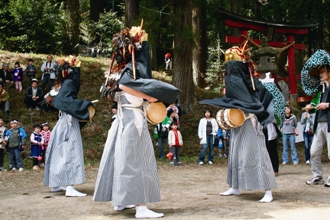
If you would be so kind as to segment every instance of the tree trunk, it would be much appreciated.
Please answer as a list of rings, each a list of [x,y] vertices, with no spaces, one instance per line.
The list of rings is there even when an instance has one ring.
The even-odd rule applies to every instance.
[[[192,25],[194,33],[195,39],[195,45],[193,48],[192,56],[193,72],[193,78],[195,85],[201,88],[205,88],[206,84],[205,77],[206,79],[207,57],[207,34],[206,9],[205,5],[201,4],[193,8],[192,13]]]
[[[105,6],[106,8],[106,2],[108,1],[104,0],[90,0],[90,19],[93,21],[97,22],[99,19],[99,14],[104,12]]]
[[[70,46],[72,50],[70,53],[77,55],[79,54],[79,39],[80,31],[79,27],[81,19],[80,14],[80,5],[79,0],[67,0],[66,5],[67,3],[67,14],[68,18],[67,27],[67,33],[69,38]]]
[[[133,21],[138,18],[139,12],[139,0],[125,0],[125,23],[126,27],[127,27],[131,28],[133,24]]]
[[[173,81],[173,85],[181,90],[179,101],[184,112],[188,112],[192,110],[195,103],[195,90],[193,81],[192,64],[192,47],[193,43],[192,24],[192,0],[181,0],[179,1],[173,1],[174,9],[174,14],[173,16],[176,20],[174,30],[174,55]]]
[[[156,68],[157,70],[157,48],[156,44],[157,45],[153,40],[149,38],[148,42],[149,41],[150,54],[151,68],[155,70]]]

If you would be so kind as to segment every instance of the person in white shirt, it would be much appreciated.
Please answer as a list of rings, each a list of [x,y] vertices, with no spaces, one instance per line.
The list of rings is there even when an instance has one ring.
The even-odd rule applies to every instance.
[[[42,73],[42,82],[40,86],[40,88],[44,91],[47,84],[48,88],[47,92],[51,90],[54,84],[54,82],[56,75],[56,69],[58,65],[57,64],[53,59],[52,55],[48,55],[47,57],[47,61],[44,62],[41,68]]]
[[[198,130],[198,134],[200,141],[200,143],[202,147],[199,158],[199,163],[200,165],[204,164],[204,158],[206,153],[207,147],[209,150],[208,162],[210,165],[213,164],[214,150],[213,144],[214,142],[214,137],[217,133],[218,129],[218,126],[216,120],[212,117],[212,113],[211,111],[207,109],[204,113],[205,117],[200,120]]]

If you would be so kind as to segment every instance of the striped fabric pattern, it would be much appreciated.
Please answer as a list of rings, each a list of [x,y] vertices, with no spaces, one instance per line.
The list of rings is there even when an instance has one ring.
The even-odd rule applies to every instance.
[[[255,118],[247,119],[242,126],[231,130],[231,136],[228,169],[227,183],[233,188],[243,190],[264,190],[278,188],[270,159],[265,142],[265,137],[262,132],[258,131],[261,127],[255,116]],[[253,121],[257,122],[256,130],[253,126]]]
[[[46,153],[46,161],[44,173],[44,177],[43,184],[51,187],[66,186],[70,185],[81,184],[85,182],[84,165],[84,161],[83,148],[79,124],[78,120],[74,117],[70,117],[72,126],[69,125],[66,113],[62,113],[62,117],[60,117],[56,125],[53,130]]]
[[[113,123],[108,133],[108,136],[101,161],[95,188],[93,201],[112,201],[112,205],[119,205],[123,206],[127,205],[148,203],[160,201],[160,194],[157,167],[154,151],[150,135],[148,129],[146,118],[142,112],[122,107],[121,104],[131,104],[121,91],[121,95],[117,95],[118,107],[118,117]]]

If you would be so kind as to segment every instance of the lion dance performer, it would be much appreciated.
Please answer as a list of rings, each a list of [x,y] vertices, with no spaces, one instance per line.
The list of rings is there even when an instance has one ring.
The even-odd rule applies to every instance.
[[[80,192],[74,189],[73,185],[85,183],[84,166],[84,161],[83,148],[80,130],[83,124],[78,120],[90,120],[94,115],[95,111],[90,101],[84,100],[79,100],[77,97],[80,85],[80,61],[74,57],[70,57],[70,59],[62,60],[59,62],[60,64],[57,70],[57,81],[58,85],[56,87],[58,92],[56,96],[49,100],[50,104],[59,110],[59,119],[54,128],[48,146],[46,153],[46,161],[43,184],[51,187],[52,192],[66,190],[65,195],[69,197],[80,197],[88,195]],[[68,186],[65,188],[62,186]]]
[[[243,121],[240,127],[231,127],[231,137],[229,157],[227,182],[231,187],[228,191],[221,193],[222,196],[239,195],[241,190],[265,190],[265,196],[258,202],[271,202],[273,199],[271,188],[277,188],[276,181],[269,155],[266,148],[265,141],[265,137],[262,130],[262,125],[266,125],[274,120],[273,105],[273,97],[256,77],[252,77],[247,63],[239,61],[234,61],[230,60],[225,65],[225,79],[226,93],[223,98],[217,98],[210,100],[205,100],[198,102],[201,104],[209,104],[220,108],[233,109],[240,109],[244,112],[242,117]]]
[[[152,211],[147,208],[146,203],[160,202],[160,193],[158,176],[154,150],[147,123],[148,112],[146,116],[145,112],[149,104],[158,101],[166,103],[173,103],[181,91],[171,85],[163,82],[151,79],[151,70],[149,64],[149,51],[147,41],[147,34],[141,27],[126,28],[114,37],[113,43],[114,49],[113,59],[115,63],[111,69],[109,90],[105,91],[112,97],[117,101],[117,118],[113,123],[108,133],[107,139],[100,164],[93,201],[112,201],[113,209],[118,211],[136,206],[136,218],[158,218],[165,215],[162,213],[157,213]],[[166,111],[164,108],[164,119],[166,115]]]

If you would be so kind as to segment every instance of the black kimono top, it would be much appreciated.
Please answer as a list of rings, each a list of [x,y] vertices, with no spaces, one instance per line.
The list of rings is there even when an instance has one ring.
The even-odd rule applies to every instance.
[[[78,94],[80,86],[80,68],[72,68],[73,70],[62,83],[61,88],[58,93],[51,102],[53,103],[55,108],[61,111],[71,115],[74,117],[78,118],[80,120],[88,120],[89,118],[89,114],[88,107],[93,104],[90,101],[78,99]]]
[[[240,61],[231,61],[226,62],[225,67],[226,71],[225,76],[226,94],[221,98],[217,98],[199,101],[200,104],[206,104],[221,108],[235,108],[243,110],[246,113],[252,113],[256,115],[259,122],[263,125],[267,124],[273,121],[274,117],[273,100],[273,96],[262,84],[257,77],[253,77],[255,88],[253,91],[252,82],[247,64]]]
[[[139,51],[136,51],[135,57],[136,57],[135,61],[136,71],[136,81],[133,77],[132,62],[127,63],[127,64],[122,71],[121,77],[119,80],[119,84],[121,84],[148,95],[152,97],[157,98],[159,102],[163,102],[169,104],[174,103],[181,91],[177,88],[171,84],[160,81],[159,80],[151,79],[151,71],[149,59],[149,50],[147,42],[143,42],[142,47]]]

